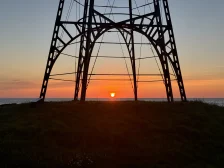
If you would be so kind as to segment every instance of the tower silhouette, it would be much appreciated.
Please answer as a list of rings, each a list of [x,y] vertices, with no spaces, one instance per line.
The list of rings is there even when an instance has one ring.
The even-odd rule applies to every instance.
[[[93,75],[89,71],[90,61],[93,56],[93,49],[98,39],[105,33],[115,29],[121,36],[125,42],[131,63],[134,96],[135,100],[138,100],[138,86],[136,64],[135,40],[134,31],[139,33],[148,39],[149,43],[155,51],[161,65],[163,82],[166,90],[167,100],[170,102],[174,101],[171,80],[171,75],[170,70],[172,69],[179,88],[181,100],[186,102],[186,96],[178,56],[177,49],[175,41],[168,2],[168,0],[144,0],[144,4],[138,4],[136,0],[126,0],[126,6],[121,5],[115,6],[114,3],[115,0],[108,0],[107,5],[95,4],[97,0],[72,0],[72,3],[76,3],[79,7],[79,12],[82,13],[81,17],[71,21],[66,20],[62,20],[64,5],[66,0],[60,0],[57,13],[48,59],[40,95],[40,99],[44,100],[46,95],[49,79],[51,79],[51,72],[55,63],[66,47],[74,43],[74,41],[79,44],[78,65],[75,74],[76,75],[74,99],[78,100],[80,94],[80,100],[85,102],[89,76]],[[133,13],[134,10],[138,10],[149,5],[148,10],[143,14],[139,13],[137,14]],[[76,31],[76,34],[72,34],[68,28],[68,25],[72,25]],[[103,13],[101,8],[108,8],[112,10],[108,13]],[[110,18],[111,15],[119,15],[119,21],[115,19]],[[60,35],[60,31],[68,37],[65,41]],[[117,9],[127,11],[126,13],[124,12],[112,12],[113,9]],[[129,18],[123,19],[123,15]],[[81,39],[77,42],[77,38]]]

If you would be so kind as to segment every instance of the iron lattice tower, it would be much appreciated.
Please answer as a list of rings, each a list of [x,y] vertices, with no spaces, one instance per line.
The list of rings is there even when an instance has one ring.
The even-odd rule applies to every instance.
[[[133,15],[133,1],[137,4],[135,0],[127,0],[128,8],[128,19],[117,22],[111,19],[106,15],[96,10],[95,0],[85,0],[81,1],[75,0],[74,1],[83,7],[83,16],[81,19],[73,21],[62,20],[62,16],[65,0],[60,0],[57,13],[54,30],[45,73],[41,90],[40,97],[43,101],[45,98],[49,79],[51,79],[51,72],[54,65],[59,56],[61,55],[64,49],[78,38],[80,38],[79,45],[78,65],[76,74],[74,99],[79,100],[79,93],[81,96],[80,100],[85,101],[86,97],[86,92],[88,83],[89,69],[90,60],[92,56],[93,49],[96,42],[104,33],[109,31],[112,29],[116,29],[120,34],[125,42],[131,63],[134,87],[133,86],[135,100],[138,100],[138,92],[136,72],[135,43],[133,32],[138,32],[147,38],[157,54],[161,64],[163,81],[166,89],[167,99],[169,102],[173,102],[173,93],[171,84],[170,67],[174,70],[175,75],[178,85],[182,101],[186,101],[186,96],[177,51],[168,2],[168,0],[154,0],[143,5],[136,7],[135,9],[150,5],[152,6],[152,10],[142,15]],[[72,35],[66,27],[72,24],[78,33],[77,35]],[[65,42],[59,35],[59,30],[62,30],[70,38]],[[115,8],[122,8],[122,7],[110,5],[106,7]],[[165,19],[162,18],[162,10],[165,12],[163,14]],[[62,46],[56,46],[59,41]]]

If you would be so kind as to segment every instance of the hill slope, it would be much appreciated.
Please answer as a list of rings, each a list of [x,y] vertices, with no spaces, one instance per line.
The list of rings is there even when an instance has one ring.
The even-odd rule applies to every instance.
[[[61,102],[59,103],[48,103],[40,104],[34,107],[29,104],[0,106],[0,167],[108,167],[132,167],[179,168],[206,167],[211,168],[215,167],[219,168],[224,167],[224,108],[205,104],[199,102],[181,103],[139,102],[88,102],[84,103],[72,102]]]

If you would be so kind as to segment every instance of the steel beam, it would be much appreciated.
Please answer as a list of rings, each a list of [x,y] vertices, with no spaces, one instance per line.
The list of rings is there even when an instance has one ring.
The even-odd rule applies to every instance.
[[[159,45],[161,53],[159,56],[161,64],[163,70],[164,80],[164,84],[166,89],[167,97],[168,102],[173,102],[173,95],[171,82],[169,70],[168,57],[166,51],[165,43],[165,39],[163,31],[163,28],[161,27],[162,23],[160,7],[160,0],[154,0],[154,6],[156,13],[156,19],[157,25],[161,26],[158,29],[158,37]]]
[[[90,50],[91,42],[92,21],[94,12],[93,9],[94,11],[94,0],[90,0],[89,11],[88,23],[87,28],[87,34],[86,45],[84,61],[84,68],[83,75],[82,86],[81,97],[81,101],[85,101],[86,97],[87,83],[88,78],[89,64],[91,56],[90,54],[91,54]]]
[[[169,40],[167,44],[168,45],[170,43],[172,54],[172,65],[176,74],[177,81],[179,88],[181,99],[183,101],[187,101],[184,85],[181,71],[180,66],[177,50],[176,43],[175,41],[173,28],[170,14],[168,1],[167,0],[163,0],[163,5],[165,13],[166,20],[168,27]]]
[[[54,29],[52,37],[50,49],[49,53],[46,67],[43,81],[40,94],[40,100],[41,98],[44,102],[44,98],[45,100],[48,85],[49,77],[54,64],[54,61],[53,61],[56,49],[56,46],[58,41],[59,35],[58,37],[59,32],[59,28],[62,15],[64,4],[65,0],[60,0],[59,2],[57,14],[56,18],[55,23]]]
[[[77,69],[76,80],[75,91],[74,100],[77,101],[79,96],[80,86],[80,81],[82,73],[83,65],[83,53],[85,49],[84,44],[85,46],[86,39],[85,41],[85,36],[86,24],[85,24],[87,17],[88,10],[89,0],[85,0],[84,11],[83,15],[83,19],[84,23],[82,25],[82,34],[80,42],[79,56]]]
[[[131,57],[131,61],[133,74],[134,90],[134,96],[136,102],[138,99],[137,81],[136,74],[135,54],[135,50],[134,33],[133,29],[130,29],[131,39],[131,52],[129,48],[129,50]],[[132,18],[133,17],[132,10],[132,0],[129,0],[129,7],[130,21],[130,25],[133,26],[134,22]]]

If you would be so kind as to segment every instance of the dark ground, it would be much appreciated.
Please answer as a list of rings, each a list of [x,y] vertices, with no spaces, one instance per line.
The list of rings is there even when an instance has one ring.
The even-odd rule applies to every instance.
[[[59,167],[83,167],[127,168],[196,168],[224,168],[224,108],[216,106],[204,104],[199,102],[181,103],[125,102],[90,102],[82,103],[68,102],[62,103],[47,103],[32,107],[28,104],[0,106],[0,168],[15,167],[15,168],[38,167],[54,168]]]

